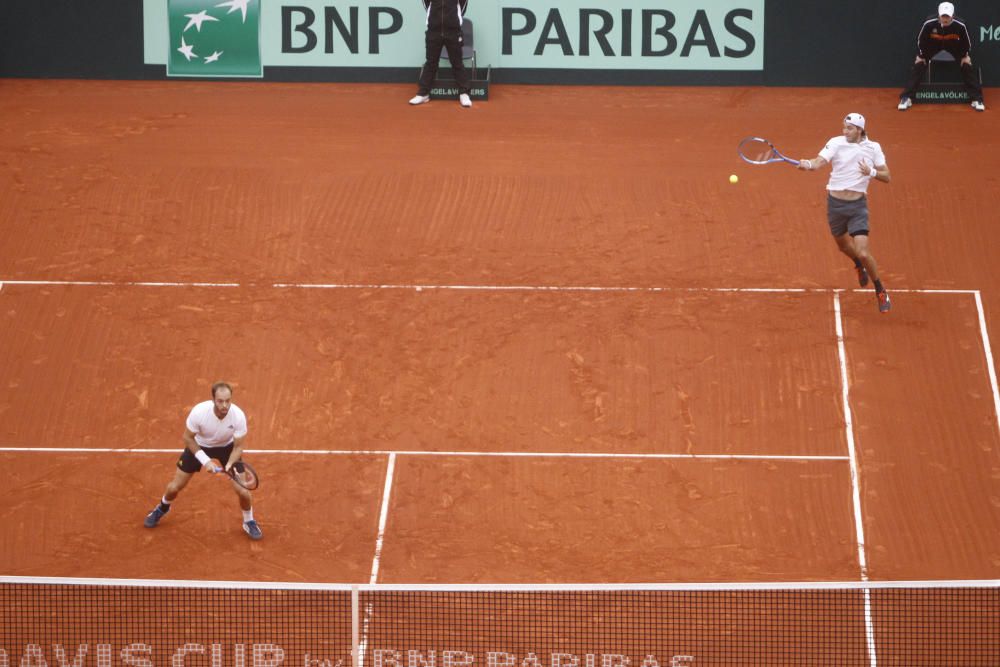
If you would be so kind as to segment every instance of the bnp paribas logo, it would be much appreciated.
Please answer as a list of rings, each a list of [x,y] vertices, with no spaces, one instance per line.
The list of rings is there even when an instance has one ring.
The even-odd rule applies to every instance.
[[[260,0],[168,0],[170,48],[167,70],[168,76],[235,77],[263,77],[260,47]]]

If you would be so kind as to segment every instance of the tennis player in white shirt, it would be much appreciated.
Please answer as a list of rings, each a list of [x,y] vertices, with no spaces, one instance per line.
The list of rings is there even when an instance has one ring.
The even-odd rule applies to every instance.
[[[890,172],[880,144],[867,138],[865,117],[857,113],[850,113],[844,118],[842,135],[831,138],[815,158],[800,160],[798,168],[804,170],[817,170],[829,163],[832,171],[827,185],[828,221],[831,232],[840,250],[854,261],[860,286],[867,286],[870,278],[874,285],[879,311],[886,314],[891,308],[890,297],[880,281],[876,262],[869,249],[869,215],[866,195],[869,182],[873,179],[886,183],[890,183]]]
[[[248,431],[245,413],[232,402],[232,387],[224,382],[217,382],[212,387],[212,400],[197,404],[191,411],[186,421],[186,427],[183,439],[186,445],[176,464],[177,469],[160,502],[145,518],[144,525],[148,528],[154,528],[170,509],[172,503],[189,482],[194,473],[203,470],[213,473],[220,473],[227,470],[241,458],[244,441]],[[253,516],[251,492],[232,481],[232,487],[238,497],[243,516],[243,529],[252,540],[262,539],[262,531]]]

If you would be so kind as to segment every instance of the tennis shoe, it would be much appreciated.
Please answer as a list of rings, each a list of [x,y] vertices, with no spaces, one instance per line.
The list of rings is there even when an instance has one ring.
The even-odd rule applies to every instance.
[[[904,111],[912,107],[912,100],[908,97],[901,97],[897,109],[901,111]]]
[[[166,513],[164,510],[162,510],[160,505],[158,505],[145,517],[144,526],[148,528],[153,528],[157,526],[159,522]]]
[[[243,529],[253,541],[262,539],[262,532],[259,526],[255,520],[251,520],[243,523]]]
[[[869,277],[864,267],[855,267],[858,275],[858,281],[860,286],[863,287],[867,286],[869,283]]]
[[[884,290],[877,293],[878,307],[880,313],[888,313],[891,308],[891,302],[888,293]]]
[[[469,108],[473,105],[470,97],[467,93],[463,93],[459,95],[460,105],[465,108]]]
[[[430,95],[420,95],[418,94],[409,100],[409,105],[420,105],[426,103],[430,101]]]
[[[985,106],[983,102],[979,100],[971,102],[971,107],[976,111],[980,112],[985,111]]]

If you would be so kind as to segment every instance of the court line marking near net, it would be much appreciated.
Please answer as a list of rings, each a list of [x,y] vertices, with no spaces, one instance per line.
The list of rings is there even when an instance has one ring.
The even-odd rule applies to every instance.
[[[980,328],[980,333],[985,355],[987,365],[987,369],[993,395],[995,415],[997,420],[998,433],[1000,433],[1000,388],[998,388],[998,382],[995,368],[993,355],[981,294],[977,289],[975,292],[975,298]]]
[[[833,297],[838,356],[841,384],[841,396],[845,429],[849,458],[853,511],[856,530],[857,554],[860,570],[860,579],[864,582],[868,581],[867,561],[860,492],[859,473],[853,429],[853,418],[850,401],[849,379],[840,295],[840,291],[835,291]],[[871,667],[876,667],[877,661],[874,627],[871,609],[870,592],[866,589],[863,594],[867,654]]]
[[[497,452],[451,451],[389,450],[295,450],[246,449],[245,453],[258,455],[363,456],[493,457],[532,458],[613,459],[748,460],[779,461],[848,461],[849,457],[844,455],[776,455],[738,454],[623,453],[537,452]],[[174,448],[108,448],[28,447],[18,446],[0,447],[0,453],[101,453],[164,454],[175,455],[182,449],[180,444]]]
[[[69,281],[47,280],[0,280],[0,285],[6,284],[28,286],[91,286],[114,287],[256,287],[296,289],[361,290],[394,290],[489,291],[504,292],[523,291],[556,292],[651,293],[705,292],[714,293],[751,293],[772,294],[776,293],[827,294],[837,291],[851,291],[859,293],[867,293],[871,291],[862,289],[848,290],[809,287],[797,288],[764,287],[754,288],[732,287],[612,286],[588,286],[504,285],[474,285],[406,284],[384,283],[253,283],[158,281]],[[893,289],[894,293],[951,294],[976,294],[980,290],[966,289]]]
[[[386,527],[394,473],[396,454],[391,452],[388,459],[379,519],[375,550],[369,581],[369,585],[375,585],[377,581]],[[363,620],[359,629],[359,636],[357,655],[353,663],[359,667],[364,667],[364,657],[367,649],[369,634],[369,627],[373,610],[373,602],[368,602],[365,607]],[[357,586],[352,591],[352,607],[357,594]]]
[[[348,592],[354,589],[361,591],[440,591],[463,592],[496,591],[532,592],[615,591],[717,591],[737,590],[756,591],[797,590],[857,590],[918,589],[995,588],[1000,587],[1000,579],[868,581],[747,582],[579,583],[491,583],[457,584],[436,583],[428,584],[365,584],[310,582],[285,582],[218,580],[123,579],[105,578],[0,575],[0,584],[79,585],[84,586],[100,585],[114,587],[165,587],[246,589],[263,590],[318,590]]]
[[[377,581],[387,522],[388,511],[393,481],[396,453],[391,453],[388,458],[387,466],[380,512],[377,536],[369,583],[374,585]]]

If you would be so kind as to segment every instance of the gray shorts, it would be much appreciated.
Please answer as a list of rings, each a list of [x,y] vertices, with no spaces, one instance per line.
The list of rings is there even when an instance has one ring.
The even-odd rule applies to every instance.
[[[866,197],[864,196],[854,201],[847,201],[834,198],[828,194],[828,223],[833,236],[838,237],[848,233],[853,237],[859,235],[869,235],[869,216]]]

